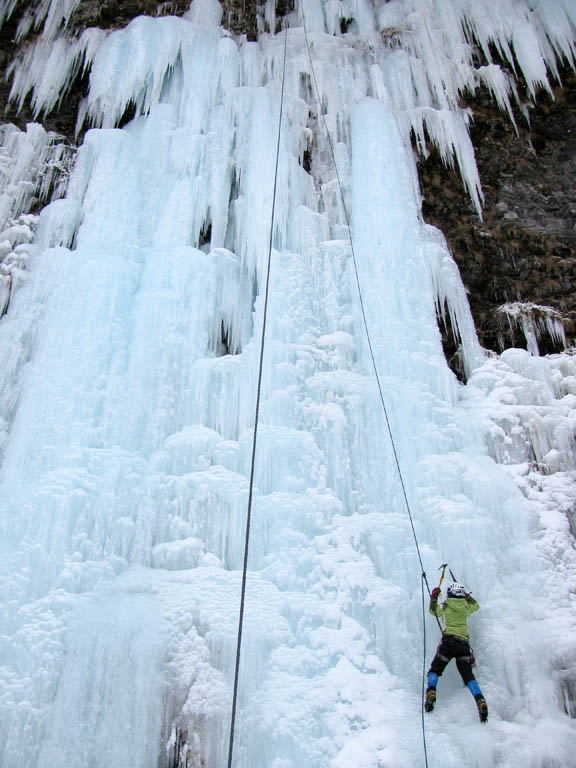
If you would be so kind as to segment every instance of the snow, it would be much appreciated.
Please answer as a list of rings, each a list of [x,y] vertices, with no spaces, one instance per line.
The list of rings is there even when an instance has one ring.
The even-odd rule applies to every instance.
[[[284,107],[254,497],[234,765],[267,768],[424,765],[420,719],[423,650],[429,662],[437,642],[437,625],[427,616],[424,650],[420,568],[367,345],[351,256],[352,235],[367,324],[429,583],[446,560],[482,605],[470,622],[480,682],[490,708],[489,726],[480,726],[473,701],[451,666],[440,681],[437,711],[425,721],[430,765],[564,767],[573,759],[576,557],[574,551],[576,358],[570,350],[547,358],[516,349],[489,357],[478,344],[464,286],[441,234],[422,221],[410,132],[433,138],[446,160],[458,163],[471,198],[480,206],[481,192],[459,93],[485,81],[504,110],[516,99],[514,84],[491,60],[476,70],[471,51],[472,36],[488,54],[492,43],[535,89],[554,73],[554,55],[574,56],[574,8],[567,3],[500,2],[497,14],[489,0],[305,3],[290,15]],[[27,212],[29,189],[47,141],[40,127],[6,129],[9,145],[0,250],[14,267],[8,312],[0,319],[0,624],[0,750],[7,768],[36,766],[174,768],[178,741],[184,739],[189,758],[212,768],[226,763],[268,242],[285,34],[233,39],[219,27],[219,7],[211,0],[196,0],[184,18],[136,18],[125,30],[37,41],[15,70],[14,97],[31,93],[38,111],[57,103],[82,66],[90,69],[90,86],[83,113],[93,124],[77,153],[64,197],[44,207],[38,220]],[[446,364],[438,324],[447,314],[456,333],[469,382],[461,385]],[[349,229],[312,77],[316,75],[350,219]],[[122,129],[115,127],[132,103],[137,116]],[[313,56],[312,73],[302,23],[304,13]],[[355,21],[340,35],[340,15]]]

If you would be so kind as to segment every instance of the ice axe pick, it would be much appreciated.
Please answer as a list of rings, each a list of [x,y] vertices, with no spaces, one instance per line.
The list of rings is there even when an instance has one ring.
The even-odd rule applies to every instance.
[[[438,586],[439,590],[443,581],[446,569],[448,567],[448,563],[445,563],[440,566],[438,570],[442,570],[442,571],[440,579]]]

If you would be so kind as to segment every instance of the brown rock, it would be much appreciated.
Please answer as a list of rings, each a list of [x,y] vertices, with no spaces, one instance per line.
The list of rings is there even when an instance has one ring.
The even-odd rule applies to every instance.
[[[573,345],[576,332],[576,296],[572,282],[576,272],[576,75],[571,69],[562,72],[563,86],[554,88],[555,101],[542,92],[532,110],[530,127],[520,114],[516,115],[518,132],[484,90],[465,101],[475,114],[471,133],[485,198],[484,221],[480,221],[466,198],[458,173],[444,170],[436,151],[432,150],[428,158],[418,163],[425,218],[444,232],[467,288],[481,343],[489,349],[500,351],[498,306],[507,301],[531,302],[553,307],[563,314],[568,341]],[[518,332],[505,339],[506,346],[527,346],[522,334]],[[544,337],[539,345],[542,353],[558,351],[559,346]],[[446,354],[453,355],[454,343],[446,336]]]

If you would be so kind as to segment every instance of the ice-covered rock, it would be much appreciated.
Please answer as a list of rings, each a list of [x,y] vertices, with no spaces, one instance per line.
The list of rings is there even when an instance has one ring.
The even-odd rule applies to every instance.
[[[489,359],[478,345],[464,288],[441,234],[422,223],[411,135],[432,137],[446,160],[457,162],[476,205],[482,199],[460,94],[484,79],[504,108],[515,100],[513,85],[493,68],[492,52],[522,71],[530,90],[547,83],[558,53],[572,59],[574,8],[566,2],[498,2],[459,0],[304,2],[290,13],[291,28],[253,43],[231,37],[217,25],[215,3],[197,1],[187,18],[137,18],[124,31],[39,41],[15,68],[14,95],[41,110],[55,104],[84,66],[91,68],[84,114],[98,126],[86,133],[63,198],[43,209],[34,243],[22,242],[4,256],[20,281],[0,326],[0,530],[1,536],[0,751],[8,768],[157,767],[178,753],[212,768],[226,764],[243,563],[248,562],[234,761],[236,768],[422,765],[421,716],[422,656],[431,657],[438,638],[435,623],[422,624],[422,564],[430,575],[446,560],[482,605],[471,625],[481,684],[490,704],[491,731],[479,728],[474,702],[451,668],[443,678],[428,754],[447,768],[482,765],[568,766],[576,745],[572,714],[576,571],[573,535],[576,374],[571,353],[543,359],[517,349]],[[6,216],[30,177],[46,137],[33,127],[23,135],[8,129]],[[437,316],[445,311],[457,333],[470,382],[460,385],[445,362]],[[247,510],[253,456],[253,501],[249,548],[245,554]],[[484,50],[489,70],[476,71],[473,44]],[[121,129],[115,127],[132,103],[137,117]],[[256,391],[262,392],[254,454]],[[264,338],[264,294],[271,265]],[[278,148],[274,227],[271,211]],[[31,221],[11,222],[22,234]]]

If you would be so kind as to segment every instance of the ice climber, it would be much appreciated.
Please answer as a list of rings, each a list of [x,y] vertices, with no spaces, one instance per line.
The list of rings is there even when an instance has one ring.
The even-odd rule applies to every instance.
[[[453,583],[448,586],[446,602],[438,606],[441,589],[437,587],[432,590],[430,600],[429,611],[432,615],[443,618],[443,629],[442,638],[428,672],[425,705],[425,712],[433,712],[436,700],[436,688],[438,679],[451,659],[455,657],[457,668],[463,681],[475,698],[481,723],[488,720],[488,710],[486,701],[472,671],[472,661],[468,630],[468,615],[479,610],[479,603],[459,584]]]

